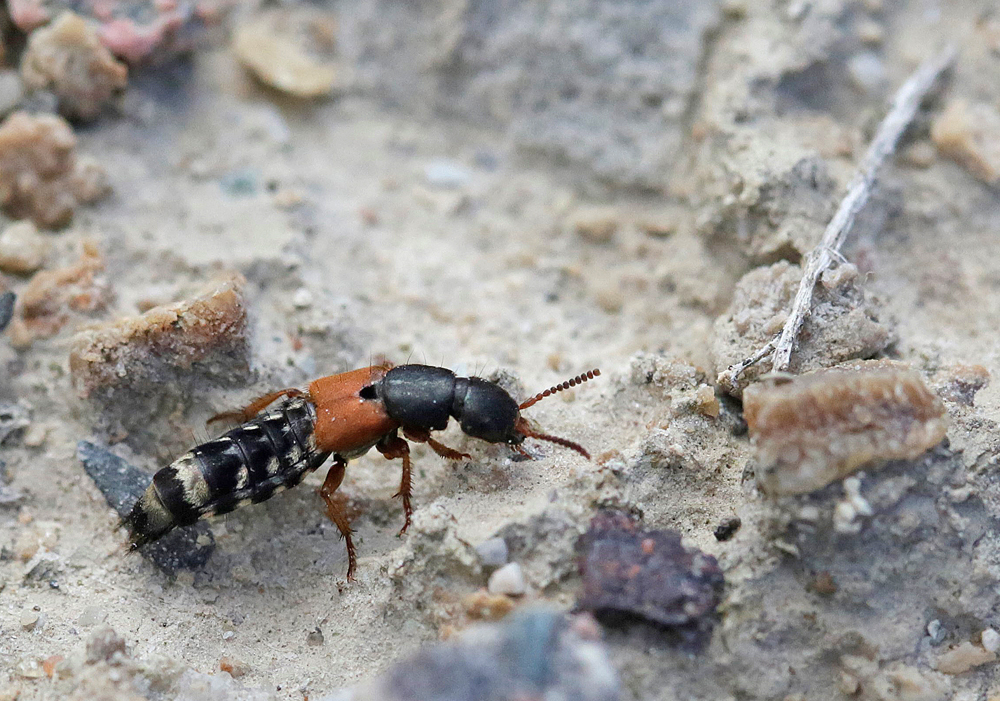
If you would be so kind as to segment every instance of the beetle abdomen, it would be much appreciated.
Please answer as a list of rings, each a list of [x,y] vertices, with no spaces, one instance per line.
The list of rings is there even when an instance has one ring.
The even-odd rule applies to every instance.
[[[133,548],[155,540],[173,528],[190,524],[203,517],[230,512],[241,505],[264,501],[280,491],[297,485],[307,473],[319,467],[330,454],[316,449],[313,433],[316,419],[313,404],[300,396],[287,401],[220,436],[191,450],[154,475],[152,483],[124,520],[124,525],[128,527]]]

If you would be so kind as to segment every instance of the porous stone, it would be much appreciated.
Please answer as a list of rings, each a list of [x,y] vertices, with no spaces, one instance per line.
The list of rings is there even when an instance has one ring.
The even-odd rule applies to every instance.
[[[817,490],[865,465],[889,460],[915,458],[942,440],[948,425],[943,404],[926,386],[919,374],[904,364],[888,361],[861,361],[802,375],[789,381],[762,382],[747,388],[744,393],[744,413],[756,451],[758,483],[765,492],[776,495],[800,494]]]
[[[249,358],[248,323],[242,276],[235,275],[214,284],[207,291],[191,300],[154,308],[137,317],[126,317],[104,325],[82,331],[74,338],[70,355],[70,369],[74,385],[80,397],[89,397],[99,393],[105,396],[122,387],[129,387],[131,392],[154,392],[163,383],[180,375],[190,375],[195,367],[199,376],[218,379],[246,372]]]
[[[0,125],[0,203],[9,214],[17,218],[31,218],[38,226],[51,228],[65,225],[69,222],[77,205],[95,201],[109,192],[103,170],[95,162],[78,160],[76,154],[76,139],[69,124],[61,117],[46,114],[32,115],[19,110],[7,117]]]
[[[96,28],[71,11],[64,11],[52,23],[33,32],[30,36],[20,67],[24,84],[29,90],[48,89],[55,94],[60,114],[72,119],[93,120],[126,88],[128,71],[124,64],[116,60],[109,50],[101,44]]]
[[[798,373],[832,366],[845,361],[872,357],[888,346],[894,337],[889,328],[879,320],[878,308],[858,284],[856,267],[844,263],[823,275],[814,292],[813,303],[800,331],[789,370]],[[746,274],[737,284],[729,309],[715,321],[712,354],[719,372],[750,356],[780,333],[789,313],[802,273],[799,266],[781,261],[770,266],[758,268]],[[739,397],[746,386],[771,370],[771,358],[765,358],[742,373],[735,381],[722,383],[723,389]]]

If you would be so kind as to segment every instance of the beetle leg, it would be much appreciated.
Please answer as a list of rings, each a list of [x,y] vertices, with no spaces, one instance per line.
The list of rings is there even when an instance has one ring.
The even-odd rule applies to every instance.
[[[435,440],[430,436],[430,432],[425,430],[407,429],[404,428],[404,434],[407,438],[416,442],[422,442],[426,443],[439,455],[445,458],[456,461],[471,458],[470,454],[464,453],[446,446]]]
[[[287,388],[267,394],[256,399],[244,408],[219,413],[210,418],[205,424],[210,424],[222,420],[228,420],[240,423],[247,421],[280,397],[288,397],[290,398],[304,396],[305,392],[296,388]]]
[[[342,457],[338,455],[329,469],[323,485],[319,490],[320,495],[326,503],[326,512],[329,519],[337,526],[341,536],[345,540],[348,558],[348,563],[347,581],[353,581],[356,564],[356,552],[351,536],[352,532],[347,512],[346,495],[337,492],[345,474],[347,462]]]
[[[376,449],[388,460],[402,458],[402,473],[399,491],[393,496],[401,498],[403,504],[405,520],[402,528],[399,532],[400,537],[406,532],[411,523],[411,518],[413,511],[411,503],[411,463],[408,443],[394,432],[382,438],[376,445]]]

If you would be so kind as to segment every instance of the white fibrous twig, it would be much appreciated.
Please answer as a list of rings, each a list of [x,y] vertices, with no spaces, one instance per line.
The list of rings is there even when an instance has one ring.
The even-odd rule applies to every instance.
[[[728,368],[719,375],[718,382],[725,386],[733,386],[738,377],[748,368],[769,355],[773,355],[772,370],[778,372],[787,371],[799,331],[811,308],[813,291],[821,275],[836,259],[841,258],[840,250],[856,216],[869,200],[879,170],[887,158],[893,154],[901,136],[914,119],[922,101],[934,86],[940,76],[953,62],[956,56],[955,48],[948,48],[922,65],[899,89],[866,154],[847,189],[847,193],[827,227],[820,242],[808,255],[805,267],[791,310],[780,335],[752,355]]]

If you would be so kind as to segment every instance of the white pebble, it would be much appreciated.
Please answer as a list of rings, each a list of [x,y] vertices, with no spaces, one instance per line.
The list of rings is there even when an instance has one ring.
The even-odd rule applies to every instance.
[[[991,652],[996,653],[1000,650],[1000,633],[990,627],[981,632],[981,641],[983,648]]]
[[[503,566],[494,572],[490,577],[488,583],[488,591],[492,594],[502,594],[512,596],[518,596],[523,595],[526,591],[526,584],[522,569],[518,563],[514,562]]]
[[[424,177],[430,185],[443,188],[457,188],[463,185],[469,180],[470,174],[466,168],[454,162],[446,160],[436,160],[427,164],[424,169]]]
[[[26,610],[21,614],[20,623],[24,630],[33,630],[36,626],[41,615],[37,612],[32,610]]]
[[[296,291],[293,297],[293,303],[296,308],[309,308],[313,303],[313,297],[310,291],[307,288],[303,287]]]
[[[35,225],[29,219],[12,223],[6,227],[0,235],[0,270],[17,274],[26,274],[31,273],[42,267],[49,248],[49,241],[39,233]]]

